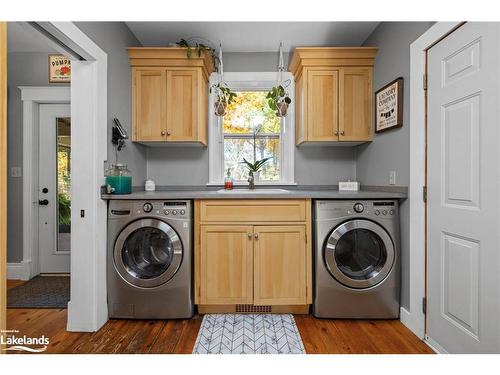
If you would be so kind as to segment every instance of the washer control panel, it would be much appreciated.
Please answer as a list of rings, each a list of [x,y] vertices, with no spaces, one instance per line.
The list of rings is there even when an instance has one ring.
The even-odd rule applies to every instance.
[[[350,201],[328,200],[317,200],[315,204],[315,219],[330,218],[339,218],[353,216],[379,218],[387,218],[396,217],[398,210],[398,200],[372,200]]]
[[[135,209],[134,214],[139,215],[147,215],[162,216],[172,218],[184,219],[189,218],[190,212],[190,208],[189,202],[183,201],[163,201],[156,200],[152,201],[144,201],[137,203]]]

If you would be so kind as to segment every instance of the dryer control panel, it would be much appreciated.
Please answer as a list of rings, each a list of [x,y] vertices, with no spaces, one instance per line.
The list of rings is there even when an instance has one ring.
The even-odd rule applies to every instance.
[[[318,220],[325,219],[333,219],[352,216],[380,218],[391,218],[397,216],[398,210],[398,200],[361,200],[357,201],[321,200],[317,200],[315,203],[315,209],[314,218]]]

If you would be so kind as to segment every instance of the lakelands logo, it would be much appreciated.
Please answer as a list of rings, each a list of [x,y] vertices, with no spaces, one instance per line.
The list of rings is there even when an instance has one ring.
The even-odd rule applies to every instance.
[[[46,351],[49,343],[49,338],[43,335],[39,337],[30,337],[25,335],[21,336],[15,334],[19,334],[19,331],[15,330],[0,331],[0,345],[5,346],[4,351],[24,351],[34,353],[40,353]]]

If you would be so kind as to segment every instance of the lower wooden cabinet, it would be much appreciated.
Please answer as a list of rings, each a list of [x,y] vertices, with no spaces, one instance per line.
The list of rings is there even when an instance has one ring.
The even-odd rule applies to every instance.
[[[285,313],[287,306],[306,306],[312,302],[311,291],[311,246],[308,240],[310,213],[304,218],[298,216],[300,221],[288,223],[281,221],[272,222],[259,221],[256,215],[247,215],[253,219],[247,223],[242,223],[246,210],[240,210],[242,217],[234,217],[231,207],[230,201],[220,202],[211,201],[207,204],[197,201],[195,205],[196,244],[195,253],[195,277],[196,291],[195,300],[198,305],[211,306],[211,312],[228,312],[227,307],[244,305],[281,307]],[[303,207],[306,213],[310,207],[310,201],[301,200],[282,202],[258,200],[250,202],[246,200],[246,206],[266,207],[266,211],[272,212],[286,203],[291,206]],[[220,214],[216,215],[218,222],[213,222],[201,219],[209,217],[206,206],[218,207],[222,205],[227,206],[231,220],[226,222]],[[234,206],[243,205],[240,201],[234,201]],[[217,306],[226,308],[217,310]]]
[[[295,305],[306,304],[307,285],[306,274],[306,249],[305,226],[254,226],[254,305]]]
[[[200,248],[201,252],[201,272],[200,295],[202,303],[211,304],[243,304],[252,303],[253,299],[253,235],[251,226],[226,226],[208,225],[201,228]]]

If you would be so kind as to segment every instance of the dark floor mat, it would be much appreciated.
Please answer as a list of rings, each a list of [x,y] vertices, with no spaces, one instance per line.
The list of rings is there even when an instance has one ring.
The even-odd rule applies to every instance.
[[[70,276],[37,276],[32,279],[18,286],[8,290],[7,297],[7,308],[66,308],[70,297]]]

